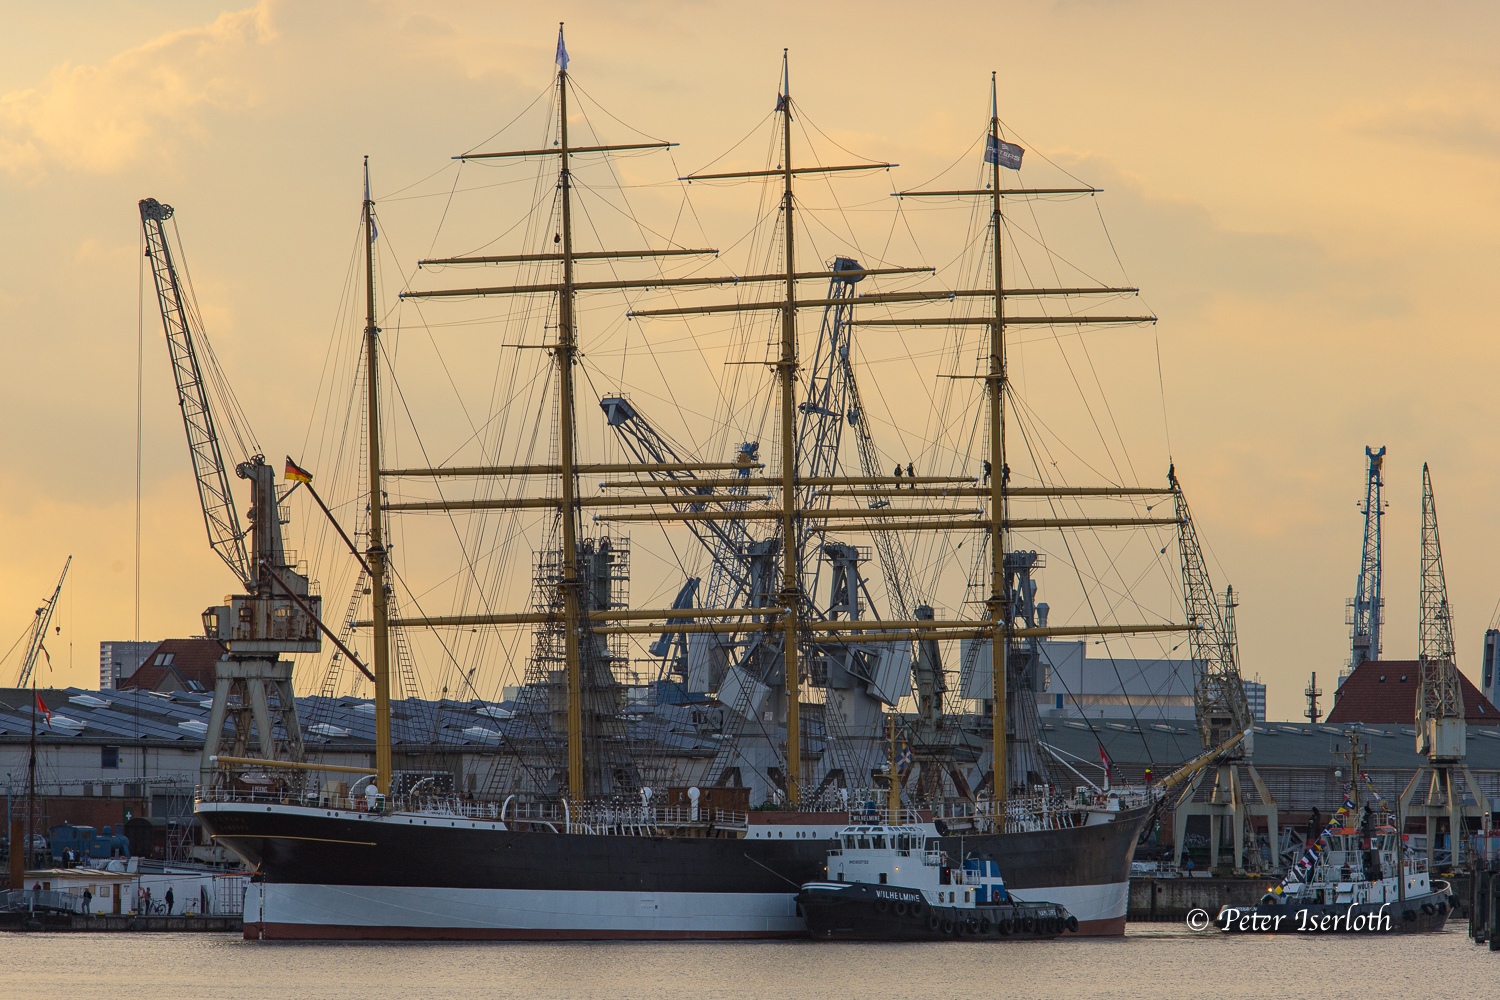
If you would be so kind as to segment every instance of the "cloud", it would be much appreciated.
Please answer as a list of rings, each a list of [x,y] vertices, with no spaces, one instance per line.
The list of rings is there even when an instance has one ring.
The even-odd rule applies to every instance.
[[[1354,133],[1396,143],[1416,142],[1419,146],[1437,147],[1463,154],[1490,159],[1500,158],[1500,117],[1494,109],[1494,101],[1441,95],[1409,98],[1401,104],[1370,110],[1350,123]]]
[[[0,170],[31,181],[58,167],[91,173],[111,173],[170,144],[172,133],[203,134],[201,115],[206,110],[234,110],[254,107],[258,95],[247,74],[236,73],[246,54],[276,39],[270,16],[270,0],[262,0],[253,9],[225,13],[208,26],[175,31],[117,55],[100,65],[82,66],[65,63],[53,69],[39,87],[0,95]]]

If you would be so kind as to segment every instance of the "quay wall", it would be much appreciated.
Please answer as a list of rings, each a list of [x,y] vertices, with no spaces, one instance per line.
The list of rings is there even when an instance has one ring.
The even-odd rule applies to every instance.
[[[1141,922],[1182,921],[1193,909],[1202,909],[1214,917],[1223,905],[1253,905],[1280,880],[1269,876],[1255,878],[1203,878],[1187,877],[1171,878],[1137,877],[1131,879],[1126,921]]]

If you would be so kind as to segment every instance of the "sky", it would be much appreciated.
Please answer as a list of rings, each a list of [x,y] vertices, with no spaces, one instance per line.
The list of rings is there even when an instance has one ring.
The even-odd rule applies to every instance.
[[[257,4],[179,2],[29,5],[11,11],[0,47],[0,329],[8,371],[0,406],[0,649],[19,637],[71,554],[42,683],[97,685],[98,642],[136,637],[137,370],[140,364],[141,639],[196,634],[200,610],[235,587],[206,544],[140,241],[137,200],[151,195],[175,206],[199,304],[218,357],[269,458],[326,451],[334,364],[357,336],[347,297],[365,154],[392,245],[382,269],[382,310],[389,318],[415,259],[433,250],[466,251],[503,216],[493,202],[455,200],[453,155],[480,146],[528,109],[552,79],[557,22],[566,21],[572,74],[593,101],[588,122],[624,142],[634,129],[680,143],[668,161],[624,160],[640,216],[717,247],[739,240],[755,200],[741,191],[684,190],[671,179],[726,154],[736,167],[759,166],[765,150],[740,143],[772,109],[783,47],[790,50],[793,89],[829,152],[900,163],[851,224],[907,263],[950,259],[939,222],[913,212],[911,234],[898,239],[883,193],[924,183],[967,155],[987,116],[989,72],[998,72],[1001,118],[1041,171],[1050,163],[1105,190],[1058,235],[1084,234],[1160,322],[1088,340],[1135,480],[1159,482],[1170,460],[1184,480],[1218,586],[1235,585],[1243,672],[1266,683],[1271,717],[1299,719],[1310,672],[1327,693],[1349,652],[1344,610],[1358,572],[1365,445],[1386,446],[1385,658],[1415,658],[1422,463],[1433,471],[1460,667],[1476,681],[1482,638],[1500,603],[1500,544],[1493,527],[1500,400],[1491,388],[1500,355],[1487,309],[1500,222],[1500,74],[1490,50],[1500,16],[1488,5],[1265,3],[1251,17],[1231,6],[1162,2],[955,3],[815,9],[787,3],[646,2]],[[464,368],[418,363],[402,390],[417,399],[448,388],[480,405],[489,384]],[[1070,393],[1063,369],[1019,345],[1017,385],[1039,400]],[[341,608],[346,586],[329,570],[323,594]],[[694,383],[698,369],[662,374]]]

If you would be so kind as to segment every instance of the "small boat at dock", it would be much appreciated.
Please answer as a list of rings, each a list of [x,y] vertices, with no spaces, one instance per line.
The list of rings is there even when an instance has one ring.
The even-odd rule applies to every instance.
[[[954,866],[936,838],[928,838],[916,824],[849,825],[838,834],[837,845],[828,852],[829,881],[804,883],[796,901],[813,938],[855,940],[971,940],[1046,939],[1077,929],[1078,921],[1063,906],[1048,902],[1029,902],[1016,899],[1007,890],[997,862],[975,851]]]

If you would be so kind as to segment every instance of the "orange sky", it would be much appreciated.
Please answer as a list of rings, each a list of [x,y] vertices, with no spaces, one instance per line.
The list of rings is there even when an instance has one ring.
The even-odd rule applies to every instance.
[[[482,3],[263,4],[243,11],[183,2],[43,5],[12,11],[0,47],[0,194],[9,236],[0,246],[0,307],[8,380],[0,401],[0,646],[19,636],[69,553],[76,558],[57,616],[49,683],[97,684],[98,641],[132,637],[139,197],[176,204],[199,300],[220,357],[270,457],[310,448],[330,334],[337,333],[363,153],[373,158],[377,199],[420,181],[515,118],[550,79],[556,21],[566,20],[575,77],[602,106],[642,131],[681,143],[671,163],[629,165],[657,177],[705,164],[732,146],[771,109],[781,49],[789,46],[798,101],[839,146],[902,164],[896,185],[920,184],[959,158],[984,122],[988,71],[1000,71],[1002,117],[1033,150],[1105,189],[1098,202],[1127,275],[1161,323],[1097,341],[1100,363],[1130,377],[1108,392],[1140,479],[1160,480],[1170,449],[1214,558],[1215,583],[1236,585],[1243,667],[1269,684],[1272,716],[1297,719],[1310,670],[1328,692],[1348,650],[1343,611],[1358,569],[1363,446],[1387,445],[1386,657],[1415,657],[1421,462],[1433,465],[1461,668],[1476,678],[1481,639],[1500,599],[1493,508],[1500,355],[1488,310],[1500,193],[1500,75],[1491,52],[1499,16],[1486,4],[1450,4],[1438,15],[1397,4],[1258,4],[1253,16],[1219,5],[1135,2],[864,4],[855,8],[684,2],[535,4],[520,12]],[[234,586],[205,544],[157,319],[148,297],[145,318],[142,637],[196,633],[199,611]],[[428,251],[439,207],[431,199],[387,205],[394,255],[407,265]],[[746,228],[737,194],[692,193],[706,238],[728,243]],[[660,220],[681,194],[643,189],[636,207]],[[1040,399],[1056,389],[1043,360],[1017,382]],[[911,251],[951,256],[926,228]],[[413,391],[442,385],[439,371],[413,375]]]

